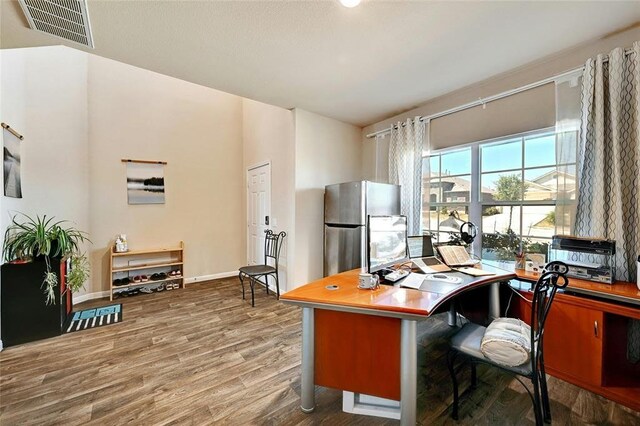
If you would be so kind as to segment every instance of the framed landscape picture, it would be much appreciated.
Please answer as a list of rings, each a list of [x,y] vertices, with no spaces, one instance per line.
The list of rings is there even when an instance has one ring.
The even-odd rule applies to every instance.
[[[21,183],[21,170],[20,140],[12,136],[6,136],[4,139],[3,172],[4,170],[4,195],[8,197],[18,198],[22,198]]]
[[[164,168],[164,164],[156,164],[129,162],[127,165],[127,186],[128,204],[165,204]]]

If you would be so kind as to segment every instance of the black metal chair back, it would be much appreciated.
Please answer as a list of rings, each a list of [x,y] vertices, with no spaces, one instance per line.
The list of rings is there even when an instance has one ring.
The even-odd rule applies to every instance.
[[[566,276],[569,267],[564,263],[559,261],[555,261],[547,264],[543,273],[534,285],[531,312],[531,355],[533,375],[535,376],[540,368],[540,364],[542,361],[543,348],[544,326],[557,291],[559,289],[565,288],[569,282]]]
[[[265,247],[264,249],[265,265],[269,265],[268,264],[269,259],[272,259],[274,263],[274,267],[276,270],[276,275],[278,270],[278,262],[285,235],[287,234],[283,231],[277,234],[276,234],[271,230],[269,229],[265,231]]]

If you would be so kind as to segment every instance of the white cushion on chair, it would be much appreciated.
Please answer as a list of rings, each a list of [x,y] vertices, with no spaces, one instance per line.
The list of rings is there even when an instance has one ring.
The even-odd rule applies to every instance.
[[[496,318],[487,328],[483,336],[480,349],[484,356],[497,364],[510,367],[518,366],[523,364],[529,360],[531,348],[531,331],[530,326],[518,319],[512,318]]]

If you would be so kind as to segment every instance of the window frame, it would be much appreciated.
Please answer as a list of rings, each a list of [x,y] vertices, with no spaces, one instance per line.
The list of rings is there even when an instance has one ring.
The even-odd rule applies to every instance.
[[[512,206],[519,207],[518,224],[518,235],[520,239],[527,238],[538,240],[546,240],[551,238],[546,236],[523,233],[524,209],[529,206],[555,207],[558,202],[557,191],[555,199],[547,200],[524,200],[526,192],[523,187],[520,200],[514,201],[488,200],[482,200],[482,179],[483,175],[495,173],[508,173],[519,174],[521,179],[525,181],[525,173],[530,170],[543,169],[557,169],[561,167],[577,167],[576,157],[573,162],[559,163],[556,157],[556,164],[526,167],[526,140],[537,137],[556,136],[555,126],[525,132],[463,144],[431,151],[428,155],[423,155],[423,161],[430,161],[432,156],[439,156],[439,170],[438,179],[440,183],[442,176],[442,155],[457,151],[470,150],[471,169],[469,173],[449,175],[453,177],[471,176],[469,202],[442,202],[432,203],[429,199],[428,206],[428,213],[434,206],[437,212],[441,207],[458,206],[465,206],[468,210],[468,221],[478,225],[478,236],[474,242],[472,249],[474,253],[482,254],[483,222],[482,212],[484,208],[492,206]],[[482,172],[482,147],[515,141],[519,139],[521,144],[521,166],[514,168],[493,170],[486,172]],[[440,225],[439,220],[434,229],[431,228],[431,219],[423,231],[437,235],[444,234],[453,234],[449,231],[440,231]],[[430,175],[428,180],[429,184],[433,179]],[[494,234],[492,231],[487,234]]]
[[[436,212],[443,207],[458,206],[463,206],[469,210],[469,221],[471,221],[470,215],[471,205],[474,201],[473,192],[473,154],[472,144],[462,145],[433,151],[428,155],[423,155],[422,160],[429,162],[429,173],[431,173],[431,166],[430,159],[435,156],[439,157],[437,182],[442,183],[442,155],[469,150],[470,169],[468,173],[463,173],[447,175],[445,177],[464,177],[469,176],[471,179],[469,183],[469,194],[467,202],[437,202],[433,203],[429,200],[429,208],[428,213],[431,214],[431,208],[435,208]],[[437,238],[442,234],[449,237],[453,232],[440,230],[440,222],[438,219],[436,228],[432,229],[430,226],[422,231],[427,232],[437,237]],[[437,178],[429,176],[428,182],[430,187],[431,182]],[[429,226],[431,221],[429,218]]]

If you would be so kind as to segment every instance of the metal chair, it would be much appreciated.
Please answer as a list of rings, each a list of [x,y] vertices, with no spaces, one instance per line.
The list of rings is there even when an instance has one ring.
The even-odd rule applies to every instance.
[[[458,421],[458,408],[459,398],[455,364],[456,358],[461,355],[467,361],[471,363],[471,387],[475,390],[477,383],[476,364],[481,363],[492,365],[512,374],[526,389],[532,401],[535,414],[536,426],[551,422],[551,416],[544,364],[543,349],[544,326],[557,290],[565,287],[569,284],[566,275],[568,271],[567,265],[561,262],[556,261],[548,264],[545,271],[534,285],[531,312],[531,325],[529,361],[519,366],[511,367],[498,364],[484,356],[481,350],[481,344],[486,328],[479,325],[469,323],[464,326],[452,337],[450,350],[447,356],[447,362],[453,385],[453,405],[452,418]],[[532,393],[519,376],[528,378],[532,383],[534,389]]]
[[[254,299],[254,288],[257,282],[265,286],[267,294],[269,294],[268,281],[268,276],[274,276],[276,284],[277,299],[279,299],[280,294],[278,272],[278,262],[281,249],[286,233],[283,231],[275,235],[272,230],[265,230],[264,264],[260,265],[252,265],[239,268],[239,277],[242,287],[243,301],[245,297],[244,277],[248,278],[251,291],[251,303],[253,308],[255,306]],[[273,260],[274,266],[269,265],[269,259]],[[264,281],[259,280],[264,276]]]

